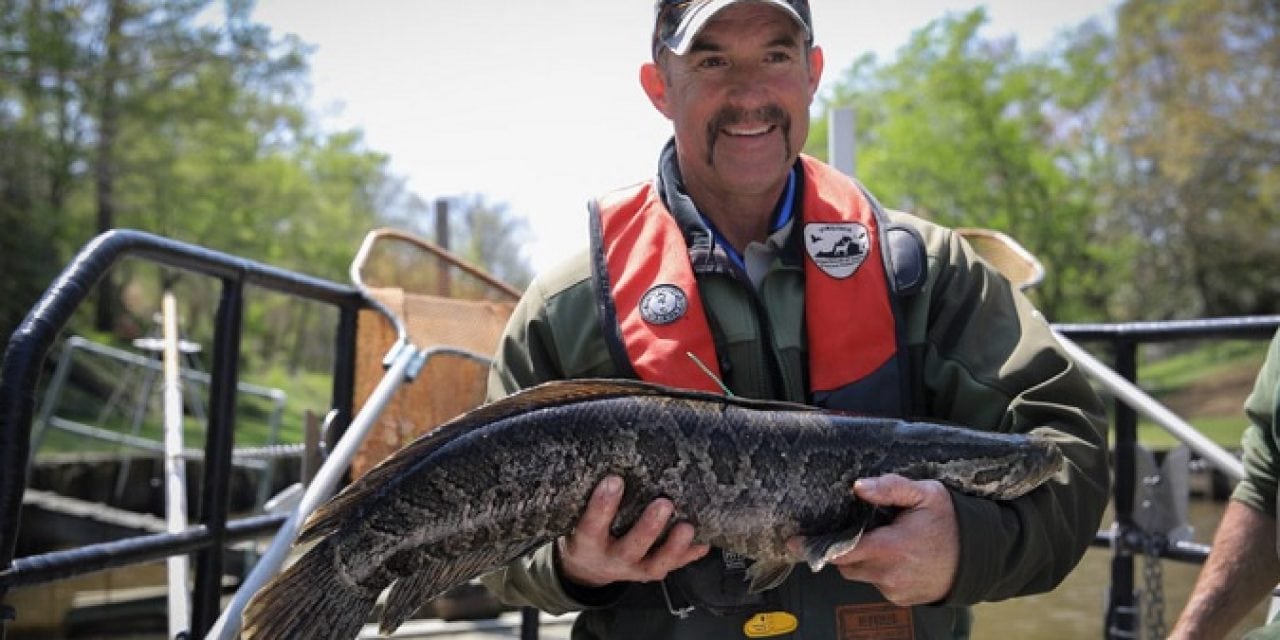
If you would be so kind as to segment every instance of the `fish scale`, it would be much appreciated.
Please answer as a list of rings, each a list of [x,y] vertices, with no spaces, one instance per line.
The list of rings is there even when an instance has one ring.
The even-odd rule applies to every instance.
[[[667,497],[676,505],[676,517],[693,523],[698,540],[755,560],[748,573],[753,591],[777,586],[796,561],[785,544],[793,535],[806,535],[805,561],[816,571],[836,549],[846,549],[871,521],[871,511],[858,503],[850,490],[855,479],[887,473],[935,479],[959,491],[997,499],[1013,499],[1035,488],[1062,467],[1062,455],[1052,442],[1035,436],[998,434],[942,425],[827,413],[800,405],[737,399],[631,381],[589,380],[547,383],[465,414],[406,446],[343,491],[307,521],[299,541],[321,541],[257,594],[246,611],[246,638],[351,638],[367,616],[379,591],[392,587],[381,628],[389,633],[422,603],[452,587],[494,569],[572,530],[597,482],[611,473],[623,477],[625,489],[613,531],[625,532],[653,498]]]

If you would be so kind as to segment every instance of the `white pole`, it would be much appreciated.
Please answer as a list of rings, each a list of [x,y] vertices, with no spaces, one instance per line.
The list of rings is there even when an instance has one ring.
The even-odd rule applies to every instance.
[[[840,107],[830,110],[828,120],[828,152],[829,164],[850,177],[855,177],[856,161],[855,125],[854,110],[849,107]]]
[[[187,527],[187,487],[183,446],[183,399],[180,373],[179,342],[176,301],[171,291],[165,291],[162,300],[163,341],[163,385],[164,461],[167,532],[172,534],[184,532]],[[190,609],[188,579],[188,557],[184,553],[167,557],[168,591],[168,638],[178,638],[188,633],[190,622]]]

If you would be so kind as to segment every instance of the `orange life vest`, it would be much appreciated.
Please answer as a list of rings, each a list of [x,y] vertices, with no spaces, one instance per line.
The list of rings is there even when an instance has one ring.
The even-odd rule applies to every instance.
[[[905,374],[895,300],[896,296],[915,292],[924,279],[923,244],[912,229],[890,225],[876,202],[852,180],[823,163],[801,155],[803,191],[800,214],[791,233],[803,233],[805,290],[811,400],[817,405],[901,414],[906,409]],[[690,258],[688,241],[663,202],[654,180],[603,196],[592,205],[592,252],[606,338],[618,366],[639,378],[678,387],[720,392],[718,385],[688,355],[692,354],[719,378],[718,361],[713,338]],[[909,254],[909,259],[891,259],[890,254]]]

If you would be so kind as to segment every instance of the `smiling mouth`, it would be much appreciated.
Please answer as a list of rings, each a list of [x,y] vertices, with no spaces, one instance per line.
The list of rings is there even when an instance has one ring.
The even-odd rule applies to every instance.
[[[771,132],[776,129],[776,125],[770,124],[761,124],[753,126],[732,126],[723,128],[722,131],[725,135],[736,137],[748,137],[764,135]]]
[[[783,137],[783,154],[787,154],[790,147],[790,116],[777,104],[769,104],[750,110],[728,106],[718,112],[707,125],[707,136],[708,142],[705,161],[708,166],[714,166],[715,162],[714,156],[717,140],[721,135],[733,139],[746,139],[766,136],[780,130]]]

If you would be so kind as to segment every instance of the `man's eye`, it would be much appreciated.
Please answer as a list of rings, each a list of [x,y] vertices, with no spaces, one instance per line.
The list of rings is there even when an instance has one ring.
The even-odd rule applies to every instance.
[[[767,62],[778,63],[791,61],[792,57],[788,52],[781,51],[767,53],[765,58]]]
[[[727,63],[724,58],[711,56],[713,57],[705,57],[698,61],[697,66],[700,68],[716,68],[726,66]]]

